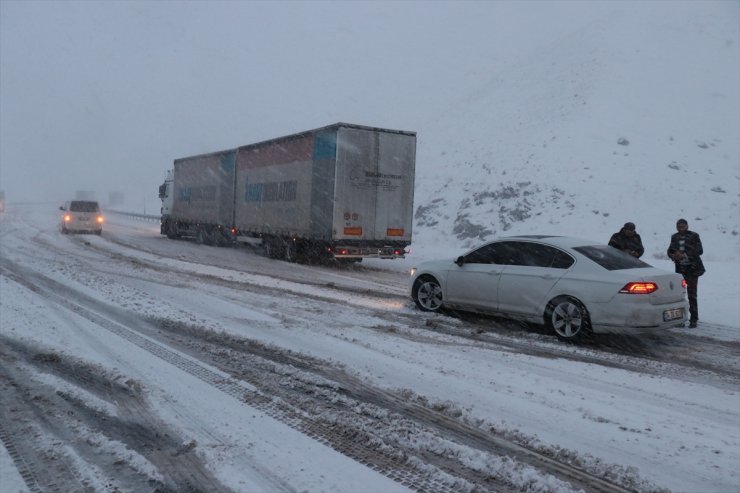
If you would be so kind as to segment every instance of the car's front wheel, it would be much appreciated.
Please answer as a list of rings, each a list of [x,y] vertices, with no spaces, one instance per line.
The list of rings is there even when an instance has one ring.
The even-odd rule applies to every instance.
[[[571,297],[560,297],[554,299],[549,303],[545,312],[545,322],[554,331],[558,338],[565,340],[577,340],[586,336],[590,331],[590,320],[588,312],[584,305],[578,300]]]
[[[434,278],[430,276],[423,276],[416,280],[412,292],[412,297],[418,308],[424,311],[437,312],[442,308],[443,302],[442,290],[438,281]]]

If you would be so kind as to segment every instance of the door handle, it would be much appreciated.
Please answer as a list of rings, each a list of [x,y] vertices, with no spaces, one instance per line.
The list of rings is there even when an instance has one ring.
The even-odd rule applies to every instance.
[[[548,275],[539,276],[542,278],[547,280],[551,280],[556,278],[555,276],[547,274]]]

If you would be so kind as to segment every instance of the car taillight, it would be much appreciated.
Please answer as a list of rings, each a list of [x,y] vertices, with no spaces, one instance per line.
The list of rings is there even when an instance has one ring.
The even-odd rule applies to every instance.
[[[681,283],[683,288],[687,288],[687,283],[685,279],[682,279]]]
[[[619,292],[629,294],[649,294],[655,292],[658,288],[657,284],[650,282],[630,282],[623,287]]]

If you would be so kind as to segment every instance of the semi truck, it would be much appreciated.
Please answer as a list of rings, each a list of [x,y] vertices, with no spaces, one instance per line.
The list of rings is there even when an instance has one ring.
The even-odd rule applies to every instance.
[[[365,258],[403,259],[411,242],[416,144],[416,133],[343,123],[328,126],[231,149],[176,159],[159,191],[161,201],[161,233],[171,239],[189,237],[200,243],[223,246],[242,241],[260,244],[268,257],[290,261],[331,258],[344,262],[357,262]]]

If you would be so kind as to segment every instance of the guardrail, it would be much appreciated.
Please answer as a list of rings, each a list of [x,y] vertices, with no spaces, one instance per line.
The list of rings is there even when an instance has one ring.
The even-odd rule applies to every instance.
[[[155,221],[159,222],[162,216],[158,215],[153,215],[136,213],[116,210],[106,209],[104,213],[110,214],[114,214],[128,217],[141,220],[150,221]]]

